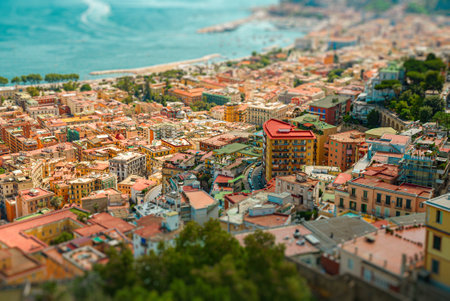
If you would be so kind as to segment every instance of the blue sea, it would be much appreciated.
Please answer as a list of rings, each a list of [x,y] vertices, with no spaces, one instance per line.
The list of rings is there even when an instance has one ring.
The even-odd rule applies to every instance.
[[[17,75],[33,73],[79,73],[82,80],[94,78],[88,74],[93,71],[142,67],[177,61],[197,58],[214,53],[220,53],[224,59],[241,57],[273,45],[284,46],[292,44],[295,39],[303,35],[300,31],[279,30],[268,21],[248,23],[231,32],[211,34],[198,34],[197,30],[204,27],[231,21],[249,16],[251,7],[276,4],[279,0],[0,0],[0,75],[10,79]]]

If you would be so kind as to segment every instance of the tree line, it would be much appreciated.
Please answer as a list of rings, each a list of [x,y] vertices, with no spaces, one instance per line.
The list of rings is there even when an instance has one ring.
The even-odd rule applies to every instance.
[[[26,75],[16,76],[11,79],[11,84],[35,84],[33,85],[39,84],[44,81],[48,83],[54,83],[72,81],[78,81],[80,77],[77,73],[66,74],[62,74],[52,73],[46,74],[44,78],[39,74],[34,73]],[[3,86],[9,83],[8,78],[0,76],[0,86]]]

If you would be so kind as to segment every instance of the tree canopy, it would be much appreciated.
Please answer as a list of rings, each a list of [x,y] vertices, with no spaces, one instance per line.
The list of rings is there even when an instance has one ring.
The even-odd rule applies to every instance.
[[[311,294],[304,280],[299,277],[294,265],[284,260],[284,245],[276,245],[274,237],[270,234],[259,231],[245,237],[245,246],[241,246],[237,240],[221,228],[219,222],[211,220],[202,227],[194,223],[188,223],[175,242],[174,246],[161,245],[158,254],[152,253],[136,260],[129,249],[124,247],[120,250],[111,249],[108,263],[104,265],[96,265],[93,271],[75,281],[72,289],[75,300],[91,300],[90,295],[112,300],[305,300],[311,299]]]
[[[9,83],[9,80],[7,78],[0,76],[0,86],[1,86],[5,85]]]

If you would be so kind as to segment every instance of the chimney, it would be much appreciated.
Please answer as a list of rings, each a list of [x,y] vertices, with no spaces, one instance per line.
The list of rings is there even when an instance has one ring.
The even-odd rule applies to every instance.
[[[402,254],[401,269],[401,275],[403,275],[406,271],[406,266],[407,258],[406,254]]]

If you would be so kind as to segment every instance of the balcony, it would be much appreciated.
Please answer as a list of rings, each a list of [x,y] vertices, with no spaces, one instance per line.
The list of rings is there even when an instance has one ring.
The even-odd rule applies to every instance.
[[[356,199],[357,198],[356,195],[354,195],[350,194],[350,198],[352,199]]]
[[[366,202],[368,202],[368,198],[366,197],[361,197],[361,201]]]

